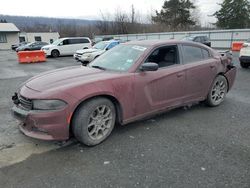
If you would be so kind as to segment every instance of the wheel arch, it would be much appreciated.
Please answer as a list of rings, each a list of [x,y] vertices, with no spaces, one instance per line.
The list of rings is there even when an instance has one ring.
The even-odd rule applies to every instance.
[[[222,76],[226,79],[228,87],[227,90],[228,93],[229,91],[229,83],[228,79],[225,75],[225,73],[221,72],[219,72],[216,77],[220,75],[221,76]]]
[[[102,94],[98,95],[92,96],[83,100],[78,104],[77,105],[73,111],[71,116],[69,124],[70,128],[70,132],[72,133],[72,122],[74,118],[75,112],[85,103],[96,98],[104,98],[108,99],[114,104],[116,112],[117,117],[116,119],[116,123],[121,124],[122,124],[123,117],[122,108],[121,104],[118,99],[111,95],[107,94]]]

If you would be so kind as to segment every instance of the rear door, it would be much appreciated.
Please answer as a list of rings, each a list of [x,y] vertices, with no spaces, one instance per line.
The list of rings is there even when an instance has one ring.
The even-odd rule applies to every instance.
[[[186,87],[187,91],[187,96],[186,100],[189,101],[197,100],[202,99],[207,96],[210,87],[213,81],[217,74],[217,60],[212,57],[210,53],[207,49],[198,47],[199,46],[186,45],[182,45],[182,48],[183,62],[185,66],[186,70],[187,83]]]
[[[135,97],[136,105],[135,103],[136,110],[136,114],[143,116],[148,113],[160,110],[169,107],[178,105],[182,103],[185,96],[185,84],[186,82],[184,66],[180,63],[178,49],[177,45],[170,46],[166,46],[155,49],[147,58],[144,63],[151,62],[157,63],[159,66],[159,70],[150,72],[148,71],[144,72],[138,71],[135,75]]]

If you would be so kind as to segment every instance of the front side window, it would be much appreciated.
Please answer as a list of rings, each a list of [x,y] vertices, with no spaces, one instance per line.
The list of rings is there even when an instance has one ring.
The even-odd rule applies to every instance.
[[[159,68],[162,68],[177,64],[179,63],[178,60],[178,51],[177,46],[168,46],[164,47],[161,47],[153,51],[150,56],[146,59],[145,63],[149,62],[156,63],[158,64]]]
[[[143,46],[131,45],[118,45],[117,47],[113,48],[102,55],[101,58],[98,58],[96,59],[87,66],[94,67],[98,67],[104,69],[124,72],[128,70],[133,66],[136,61],[144,52],[147,48]]]
[[[193,40],[196,42],[202,42],[201,37],[197,37]]]
[[[118,44],[117,42],[114,42],[110,44],[109,45],[107,48],[108,50],[112,48]]]
[[[7,43],[7,39],[6,34],[1,34],[0,32],[0,43]]]
[[[201,61],[204,59],[203,56],[202,49],[198,47],[193,46],[183,45],[182,50],[183,48],[183,56],[184,62],[185,64],[190,63]]]
[[[68,45],[69,43],[69,39],[65,39],[64,41],[63,39],[63,45]]]

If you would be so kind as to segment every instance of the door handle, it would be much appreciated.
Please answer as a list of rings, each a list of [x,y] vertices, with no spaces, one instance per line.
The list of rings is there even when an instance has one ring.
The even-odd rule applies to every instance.
[[[179,78],[184,76],[184,73],[178,73],[177,76]]]
[[[215,68],[215,65],[210,65],[210,68],[213,69]]]

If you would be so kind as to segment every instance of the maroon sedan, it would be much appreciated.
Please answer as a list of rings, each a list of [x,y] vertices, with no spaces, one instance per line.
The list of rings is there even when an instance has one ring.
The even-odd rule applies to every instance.
[[[231,58],[223,56],[207,46],[197,43],[178,41],[136,41],[120,45],[109,51],[95,60],[86,67],[82,66],[75,66],[49,71],[34,77],[25,82],[13,97],[14,105],[12,111],[15,117],[21,120],[20,128],[23,133],[28,136],[40,139],[49,140],[65,140],[69,138],[72,133],[79,141],[87,145],[92,146],[100,143],[108,137],[114,128],[115,123],[124,124],[164,111],[178,107],[192,104],[197,102],[204,101],[210,106],[218,106],[223,102],[227,93],[233,85],[236,73],[236,69],[231,63]]]

